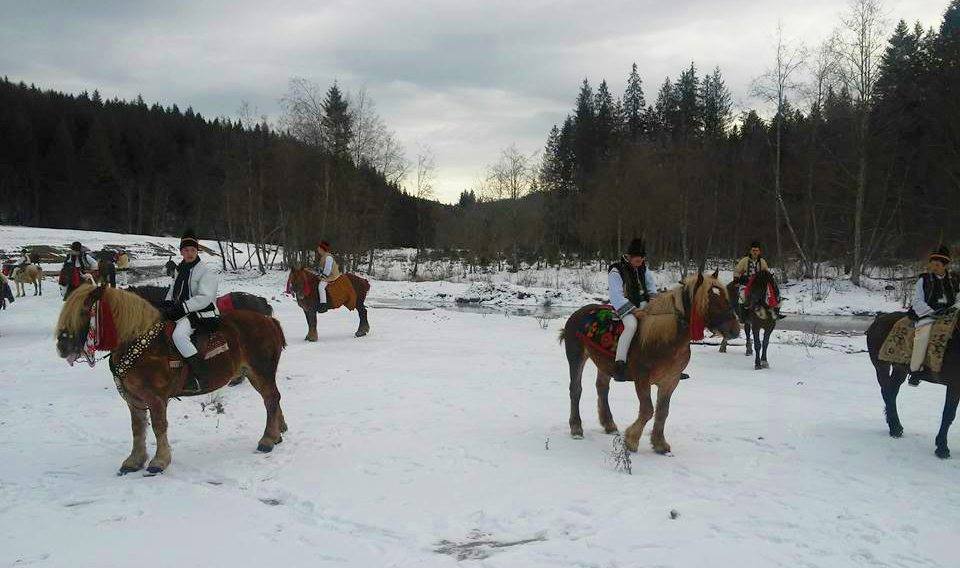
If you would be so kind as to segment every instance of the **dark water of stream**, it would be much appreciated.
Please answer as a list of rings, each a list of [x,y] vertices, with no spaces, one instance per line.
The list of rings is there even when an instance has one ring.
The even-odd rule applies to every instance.
[[[370,300],[368,304],[370,308],[428,311],[439,309],[458,312],[511,317],[531,317],[549,319],[566,318],[575,311],[575,307],[529,306],[508,306],[498,307],[473,304],[444,304],[410,300]],[[776,329],[825,334],[863,334],[873,321],[873,316],[817,315],[786,314],[786,318],[778,322]]]

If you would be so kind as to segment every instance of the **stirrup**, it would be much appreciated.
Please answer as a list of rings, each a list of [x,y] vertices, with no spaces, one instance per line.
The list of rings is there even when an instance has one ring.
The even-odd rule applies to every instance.
[[[182,389],[183,392],[191,394],[200,392],[203,390],[198,379],[191,369],[188,373],[187,377],[184,382]]]

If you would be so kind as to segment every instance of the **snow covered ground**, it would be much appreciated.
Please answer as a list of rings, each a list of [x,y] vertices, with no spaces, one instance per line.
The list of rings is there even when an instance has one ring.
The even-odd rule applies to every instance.
[[[227,276],[221,290],[245,290],[270,297],[290,343],[280,363],[282,405],[291,430],[271,455],[254,452],[265,419],[261,399],[247,384],[218,392],[222,414],[207,396],[170,402],[173,463],[160,477],[114,476],[130,445],[129,416],[104,366],[70,368],[56,356],[51,330],[61,304],[55,294],[19,299],[0,319],[0,566],[84,567],[173,566],[336,566],[635,567],[957,566],[951,539],[960,531],[960,461],[940,461],[932,455],[944,391],[938,387],[903,388],[900,407],[906,435],[897,441],[887,436],[878,388],[861,337],[817,339],[807,334],[782,332],[770,349],[771,369],[757,372],[738,346],[723,356],[712,346],[695,346],[688,380],[676,391],[666,431],[674,456],[655,455],[645,438],[630,475],[615,470],[608,458],[612,440],[597,424],[590,366],[584,375],[584,440],[572,440],[568,433],[567,365],[556,339],[559,324],[525,317],[371,308],[372,335],[355,340],[356,314],[340,310],[321,317],[320,342],[306,345],[302,312],[282,292],[283,274]],[[420,289],[457,296],[466,283],[373,283],[383,302]],[[610,399],[618,425],[625,429],[636,416],[637,398],[630,386],[614,385]]]

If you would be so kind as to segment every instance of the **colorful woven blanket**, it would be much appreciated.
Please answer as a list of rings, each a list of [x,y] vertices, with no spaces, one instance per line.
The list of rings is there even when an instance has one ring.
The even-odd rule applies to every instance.
[[[577,332],[577,337],[593,348],[610,356],[614,356],[618,340],[623,330],[623,322],[616,318],[614,308],[608,305],[599,305],[584,318],[582,326]]]
[[[905,316],[894,325],[884,342],[879,353],[879,360],[897,364],[909,364],[912,354],[915,331],[912,320]],[[952,336],[960,315],[960,311],[956,311],[949,317],[936,318],[931,331],[930,340],[924,364],[932,373],[939,373],[941,369],[948,342]]]

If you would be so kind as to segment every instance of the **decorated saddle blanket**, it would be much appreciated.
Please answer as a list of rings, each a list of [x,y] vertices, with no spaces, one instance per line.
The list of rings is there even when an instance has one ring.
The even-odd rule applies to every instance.
[[[198,350],[205,360],[210,360],[229,351],[229,347],[226,338],[222,332],[218,330],[211,333],[198,332],[194,333],[192,339]],[[183,366],[184,362],[172,341],[172,334],[175,327],[175,322],[166,322],[165,329],[165,334],[170,347],[169,366],[172,368],[178,368]]]
[[[358,299],[356,291],[352,283],[345,273],[330,283],[326,286],[327,299],[331,309],[343,306],[352,311],[356,309]]]
[[[599,305],[584,318],[580,329],[576,333],[577,337],[594,349],[610,356],[614,356],[618,340],[624,329],[622,321],[616,317],[615,311],[611,305]]]
[[[882,345],[878,356],[880,360],[896,364],[909,364],[912,354],[915,331],[913,323],[909,317],[905,316],[896,322]],[[949,316],[935,319],[931,329],[930,340],[924,363],[927,368],[934,373],[940,373],[949,341],[953,334],[960,316],[960,309]]]

